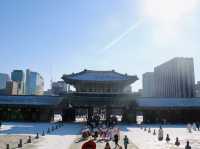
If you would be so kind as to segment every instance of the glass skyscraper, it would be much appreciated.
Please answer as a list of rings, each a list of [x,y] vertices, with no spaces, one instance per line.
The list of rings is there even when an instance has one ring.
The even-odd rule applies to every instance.
[[[26,95],[43,95],[44,89],[44,80],[42,76],[37,72],[33,72],[28,69],[26,71]]]
[[[10,79],[9,75],[8,74],[0,73],[0,89],[5,89],[6,87],[7,80],[8,82]]]
[[[23,70],[13,70],[11,74],[11,78],[13,82],[14,81],[18,83],[18,95],[24,95],[25,93],[25,75]]]

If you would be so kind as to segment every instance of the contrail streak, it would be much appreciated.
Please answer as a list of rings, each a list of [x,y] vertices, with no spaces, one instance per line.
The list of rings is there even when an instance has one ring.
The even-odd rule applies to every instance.
[[[100,53],[104,53],[105,52],[111,48],[118,43],[124,38],[132,31],[138,28],[140,24],[141,25],[143,23],[143,19],[138,21],[134,24],[135,25],[130,26],[126,31],[121,34],[116,38],[110,42],[103,48],[100,50]]]

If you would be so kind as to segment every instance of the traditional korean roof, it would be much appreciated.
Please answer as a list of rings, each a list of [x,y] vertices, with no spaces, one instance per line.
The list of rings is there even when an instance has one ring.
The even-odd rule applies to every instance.
[[[113,71],[115,70],[109,71],[97,71],[89,70],[86,70],[82,71],[78,73],[73,73],[69,75],[63,75],[62,79],[63,78],[66,82],[73,80],[74,81],[98,81],[96,82],[101,81],[130,81],[134,82],[139,79],[138,78],[135,74],[135,76],[130,76],[126,74],[121,74],[117,72]]]
[[[136,98],[136,102],[138,106],[138,107],[143,108],[200,108],[200,98],[138,98],[137,100]]]
[[[0,105],[17,106],[55,106],[59,104],[59,102],[60,104],[62,100],[63,99],[57,96],[0,96]]]

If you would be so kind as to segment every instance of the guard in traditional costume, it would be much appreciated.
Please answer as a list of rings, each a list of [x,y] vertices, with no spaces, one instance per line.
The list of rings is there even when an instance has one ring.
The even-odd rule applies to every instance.
[[[87,142],[82,145],[82,149],[96,149],[96,143],[93,141],[91,140]]]

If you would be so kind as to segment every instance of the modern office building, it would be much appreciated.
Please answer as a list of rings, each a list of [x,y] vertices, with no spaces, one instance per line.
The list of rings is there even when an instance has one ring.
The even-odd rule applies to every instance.
[[[9,81],[10,81],[10,79],[9,75],[4,73],[0,73],[0,89],[5,89],[6,87],[6,82]]]
[[[178,57],[173,59],[154,68],[154,73],[155,93],[155,97],[170,97],[189,98],[194,97],[194,88],[195,82],[194,71],[194,67],[193,58],[188,58]]]
[[[20,89],[19,90],[20,85],[19,87],[19,82],[13,81],[7,81],[6,86],[6,91],[5,89],[6,93],[5,91],[6,95],[21,95],[19,91]]]
[[[52,83],[52,87],[51,91],[53,95],[59,95],[65,93],[69,92],[68,91],[68,85],[63,81],[57,81],[59,82],[54,82]]]
[[[18,91],[17,95],[24,95],[25,93],[25,75],[23,70],[13,70],[11,74],[11,77],[12,81],[17,82],[18,86],[17,89],[18,87]]]
[[[198,81],[195,85],[195,97],[200,97],[200,81]]]
[[[44,91],[44,80],[42,76],[37,72],[33,72],[28,69],[26,71],[26,95],[43,95]]]
[[[154,86],[154,72],[146,72],[148,73],[144,73],[143,76],[143,92],[142,96],[145,97],[153,97],[155,93]]]

